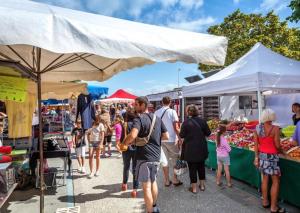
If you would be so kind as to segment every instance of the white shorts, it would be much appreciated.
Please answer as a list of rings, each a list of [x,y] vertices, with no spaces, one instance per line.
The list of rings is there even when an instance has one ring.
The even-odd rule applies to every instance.
[[[161,153],[160,162],[162,166],[163,167],[167,167],[168,165],[168,161],[164,152],[163,148],[161,146]]]
[[[75,149],[76,153],[76,156],[79,157],[85,157],[86,151],[86,146],[81,146],[83,147],[79,147]]]

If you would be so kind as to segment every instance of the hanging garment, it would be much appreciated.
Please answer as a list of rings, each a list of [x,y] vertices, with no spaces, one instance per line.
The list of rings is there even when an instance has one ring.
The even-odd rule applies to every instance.
[[[92,127],[93,120],[95,120],[95,110],[91,95],[90,94],[86,95],[85,94],[81,94],[78,96],[77,105],[77,111],[76,120],[78,119],[79,113],[81,117],[82,127],[85,131],[86,130]]]
[[[8,100],[5,101],[7,111],[8,119],[8,134],[9,138],[31,137],[32,127],[32,119],[34,110],[36,106],[36,100],[35,96],[29,93],[28,93],[26,98],[24,102],[22,103],[17,102]]]

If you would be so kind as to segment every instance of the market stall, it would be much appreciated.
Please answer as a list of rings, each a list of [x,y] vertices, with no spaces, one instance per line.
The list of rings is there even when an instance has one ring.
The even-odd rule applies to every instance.
[[[100,104],[119,104],[123,103],[129,104],[134,102],[135,98],[137,98],[138,97],[134,95],[129,93],[122,89],[120,89],[118,90],[110,96],[108,98],[99,100]]]
[[[247,53],[238,60],[216,74],[192,85],[183,88],[183,97],[190,97],[236,95],[240,95],[244,94],[249,95],[257,94],[259,117],[260,117],[263,106],[262,96],[275,93],[287,93],[298,92],[300,89],[300,62],[285,57],[266,48],[262,44],[258,43]],[[233,147],[231,155],[232,164],[231,169],[232,176],[248,183],[259,188],[260,176],[253,165],[254,155],[253,149],[254,147],[253,135],[250,130],[244,129],[245,123],[235,123],[229,127],[228,135],[228,139]],[[281,180],[281,189],[280,198],[300,207],[300,200],[299,196],[295,196],[300,190],[300,186],[299,181],[293,178],[291,174],[300,172],[300,164],[297,157],[297,153],[290,152],[288,156],[281,156],[281,166],[283,173]],[[210,155],[207,164],[209,167],[216,168],[215,142],[209,142]],[[282,145],[287,152],[292,148],[283,138]],[[210,121],[211,128],[215,127],[216,121]],[[214,141],[214,133],[209,140]],[[294,152],[298,152],[296,149]]]
[[[254,143],[253,130],[247,129],[247,123],[241,122],[233,122],[231,125],[227,126],[227,130],[226,137],[231,146],[232,150],[230,153],[231,164],[230,169],[231,176],[247,183],[257,188],[260,188],[260,173],[254,165],[253,162],[255,156],[254,151]],[[284,134],[281,139],[281,146],[288,154],[285,156],[280,156],[280,165],[282,173],[282,176],[280,184],[280,199],[281,199],[299,207],[300,205],[300,197],[297,196],[300,188],[298,178],[300,174],[300,147],[291,144]],[[211,121],[207,121],[212,131],[208,144],[209,156],[206,162],[207,167],[217,169],[216,146],[215,140],[216,142],[217,126],[218,120]]]
[[[169,62],[182,61],[188,63],[201,63],[215,65],[223,65],[225,60],[227,45],[227,38],[219,36],[207,35],[155,26],[72,10],[24,0],[14,0],[8,1],[0,0],[0,28],[6,30],[0,31],[0,59],[16,63],[22,66],[22,71],[37,82],[38,105],[39,119],[41,119],[41,90],[43,81],[97,80],[104,81],[121,71],[157,62]],[[44,213],[44,194],[43,163],[41,163],[41,188],[40,211]],[[40,149],[40,159],[43,159],[43,146],[41,142]],[[38,128],[42,129],[42,121],[40,120]],[[39,136],[42,142],[42,131]]]

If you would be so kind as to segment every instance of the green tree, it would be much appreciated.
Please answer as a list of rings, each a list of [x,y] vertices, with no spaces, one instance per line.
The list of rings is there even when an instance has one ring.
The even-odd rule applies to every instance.
[[[223,23],[209,27],[208,33],[215,35],[226,36],[228,39],[228,45],[226,61],[224,66],[230,65],[247,52],[258,42],[260,42],[274,51],[291,58],[298,60],[300,60],[300,30],[296,28],[289,28],[286,21],[281,22],[278,16],[271,12],[270,12],[264,16],[261,14],[244,14],[239,10],[237,10],[224,19]],[[204,64],[199,64],[199,69],[203,71],[208,71],[221,67],[202,65]]]
[[[293,12],[292,15],[287,18],[287,20],[292,21],[290,22],[295,22],[297,23],[300,19],[300,0],[292,0],[289,5],[290,6],[287,6],[291,8]]]

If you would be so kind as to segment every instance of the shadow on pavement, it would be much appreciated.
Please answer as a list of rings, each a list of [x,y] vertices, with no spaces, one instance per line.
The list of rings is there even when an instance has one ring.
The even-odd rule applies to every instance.
[[[121,184],[114,184],[110,185],[99,185],[92,188],[100,191],[97,193],[93,193],[85,194],[81,193],[77,195],[74,195],[75,204],[76,203],[84,203],[86,202],[99,200],[109,198],[130,198],[131,196],[131,190],[130,190],[123,192],[120,190],[121,186]],[[62,202],[68,202],[68,196],[62,196],[57,198]],[[143,195],[141,191],[139,191],[138,194],[137,198],[143,198]]]

